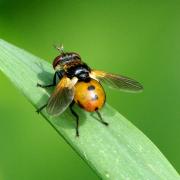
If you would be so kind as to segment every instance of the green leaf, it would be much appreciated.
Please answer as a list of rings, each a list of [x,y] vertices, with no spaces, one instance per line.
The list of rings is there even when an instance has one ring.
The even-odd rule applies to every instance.
[[[109,123],[109,127],[107,127],[98,122],[95,114],[87,113],[82,110],[78,107],[75,108],[80,116],[80,136],[78,139],[75,135],[75,121],[68,110],[60,116],[55,118],[49,116],[45,111],[41,112],[43,116],[66,141],[100,177],[104,179],[141,180],[159,179],[166,180],[164,179],[171,180],[180,179],[179,175],[176,171],[153,143],[141,132],[125,118],[113,108],[106,104],[101,112],[104,119]],[[44,84],[52,83],[53,72],[54,74],[51,64],[29,53],[2,40],[0,40],[0,69],[25,96],[33,104],[36,109],[47,102],[49,96],[52,90],[48,91],[44,89],[36,87],[37,82]]]

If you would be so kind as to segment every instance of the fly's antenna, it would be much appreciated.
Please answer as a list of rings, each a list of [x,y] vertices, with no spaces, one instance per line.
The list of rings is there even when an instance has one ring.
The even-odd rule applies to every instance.
[[[55,48],[61,53],[59,54],[64,54],[64,47],[62,43],[60,46],[54,45],[53,44],[54,48]]]

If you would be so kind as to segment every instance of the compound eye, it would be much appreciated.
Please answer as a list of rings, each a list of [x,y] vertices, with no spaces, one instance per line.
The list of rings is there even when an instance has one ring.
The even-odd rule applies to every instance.
[[[55,70],[56,66],[60,63],[61,60],[62,62],[62,55],[60,55],[56,57],[53,62],[53,67]]]

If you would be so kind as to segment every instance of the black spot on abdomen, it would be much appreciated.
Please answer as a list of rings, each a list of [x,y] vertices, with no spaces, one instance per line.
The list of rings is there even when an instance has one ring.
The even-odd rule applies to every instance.
[[[98,99],[98,95],[94,94],[94,98],[93,96],[91,100],[95,101],[96,100]]]
[[[95,111],[98,111],[98,107],[97,108],[96,106]]]
[[[90,87],[89,85],[87,89],[90,91],[95,89],[95,86],[94,85],[90,85]]]

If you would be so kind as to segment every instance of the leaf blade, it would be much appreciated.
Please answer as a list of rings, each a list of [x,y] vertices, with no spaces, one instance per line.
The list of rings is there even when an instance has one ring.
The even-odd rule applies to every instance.
[[[80,138],[75,138],[75,132],[73,120],[68,110],[59,117],[55,118],[50,117],[44,110],[42,114],[55,129],[88,164],[92,168],[104,179],[174,179],[180,179],[178,174],[176,171],[156,147],[146,136],[114,109],[107,104],[102,111],[102,115],[111,126],[106,127],[94,119],[96,118],[89,113],[86,113],[82,110],[76,107],[76,109],[81,116]],[[53,75],[53,70],[50,64],[43,60],[0,39],[0,69],[27,98],[36,108],[46,103],[49,97],[51,92],[36,87],[37,82],[45,84],[51,82]]]

